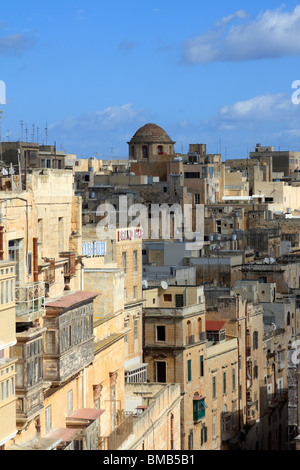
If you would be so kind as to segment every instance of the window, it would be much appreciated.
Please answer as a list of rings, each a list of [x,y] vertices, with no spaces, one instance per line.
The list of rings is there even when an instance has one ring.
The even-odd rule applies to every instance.
[[[202,354],[200,357],[200,377],[203,377],[204,375],[204,359]]]
[[[52,427],[52,412],[51,405],[45,409],[45,428],[46,432],[50,431]]]
[[[203,398],[198,397],[194,397],[193,402],[193,418],[194,422],[196,422],[204,418],[205,416],[205,410],[207,407],[207,405],[205,403],[205,399]]]
[[[196,179],[200,178],[200,172],[185,172],[184,175],[185,178],[190,179]]]
[[[232,372],[232,389],[235,390],[236,388],[236,382],[235,369],[233,369]]]
[[[67,411],[69,415],[73,410],[73,390],[69,390],[67,394]]]
[[[258,377],[258,366],[256,362],[256,360],[254,361],[253,374],[253,379],[257,379]]]
[[[164,301],[167,302],[171,302],[172,300],[172,295],[170,294],[164,294]]]
[[[123,252],[122,255],[122,266],[124,270],[125,275],[126,274],[127,264],[127,256],[126,252]]]
[[[137,297],[137,286],[134,286],[133,289],[133,299],[136,299]]]
[[[253,350],[258,349],[258,331],[254,331],[253,334]]]
[[[213,432],[213,437],[215,437],[216,433],[216,415],[214,415],[213,418],[213,427],[212,434]]]
[[[176,307],[178,308],[183,307],[183,295],[181,294],[176,294],[175,297]]]
[[[225,396],[226,392],[226,372],[223,372],[223,393]]]
[[[165,341],[165,326],[157,326],[156,332],[157,334],[157,341]]]
[[[133,253],[133,266],[134,274],[137,274],[138,272],[138,252],[135,250]]]
[[[188,374],[188,382],[190,382],[192,378],[191,363],[191,362],[190,358],[187,362]]]
[[[188,450],[193,450],[193,430],[191,429],[189,434],[188,441]]]
[[[194,200],[195,204],[200,204],[200,194],[195,194]]]
[[[166,383],[166,362],[162,361],[157,361],[156,364],[156,381],[160,383]]]
[[[28,275],[30,276],[32,273],[32,253],[28,253],[27,259],[27,263]]]
[[[207,442],[207,426],[206,428],[205,423],[202,424],[201,435],[201,446],[205,443]]]
[[[138,339],[138,319],[135,319],[134,322],[134,338],[137,339]]]
[[[148,158],[148,148],[147,146],[143,146],[142,149],[142,154],[143,158]]]
[[[14,301],[14,281],[15,280],[11,279],[11,301]]]
[[[1,282],[1,304],[4,304],[4,282]]]
[[[216,376],[213,376],[213,399],[217,398],[216,397]]]

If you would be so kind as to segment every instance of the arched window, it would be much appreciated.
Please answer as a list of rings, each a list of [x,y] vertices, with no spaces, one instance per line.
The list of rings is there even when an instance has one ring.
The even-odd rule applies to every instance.
[[[148,147],[144,145],[142,148],[142,154],[143,158],[148,158]]]
[[[131,157],[134,157],[135,153],[135,147],[133,146],[131,146]]]
[[[253,334],[253,349],[258,349],[258,331],[254,331]]]
[[[290,324],[290,312],[288,312],[287,315],[287,326],[291,325]]]
[[[191,323],[189,320],[187,323],[187,344],[190,344],[191,338]]]
[[[160,144],[157,148],[157,152],[158,154],[162,154],[163,152],[163,146],[161,145]]]
[[[202,320],[200,317],[198,320],[198,332],[199,340],[201,339],[202,327]]]

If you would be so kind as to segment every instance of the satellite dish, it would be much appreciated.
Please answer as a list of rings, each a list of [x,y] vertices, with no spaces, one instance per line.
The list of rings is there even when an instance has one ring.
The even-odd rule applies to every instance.
[[[269,258],[265,258],[264,261],[265,264],[269,264],[270,262]]]
[[[161,283],[161,288],[165,290],[169,289],[168,288],[168,286],[167,282],[163,281]]]
[[[272,264],[275,263],[275,260],[272,256],[270,259],[270,263]]]
[[[148,288],[148,284],[147,280],[143,280],[142,282],[142,286],[145,290],[146,289]]]

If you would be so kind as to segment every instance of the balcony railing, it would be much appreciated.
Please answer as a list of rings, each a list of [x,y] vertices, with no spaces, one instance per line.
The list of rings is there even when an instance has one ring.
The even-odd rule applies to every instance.
[[[132,413],[128,415],[125,418],[106,439],[106,445],[107,449],[105,450],[118,450],[118,449],[130,435],[133,431],[133,415]]]
[[[21,286],[16,288],[16,299],[15,297],[16,305],[16,316],[19,317],[24,316],[28,316],[36,314],[42,315],[44,311],[45,287],[43,282],[38,282],[36,283],[30,283],[25,286]]]
[[[186,344],[188,345],[192,345],[200,341],[205,341],[206,339],[206,331],[202,332],[197,335],[191,335],[186,337]]]
[[[190,345],[194,344],[195,342],[195,340],[194,335],[189,335],[191,336],[187,336],[186,341],[187,344]]]

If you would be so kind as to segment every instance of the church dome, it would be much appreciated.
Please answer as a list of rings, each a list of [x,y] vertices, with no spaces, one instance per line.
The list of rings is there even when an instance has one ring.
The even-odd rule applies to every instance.
[[[131,142],[154,142],[156,141],[168,143],[173,143],[171,139],[164,130],[159,126],[153,123],[148,123],[143,126],[139,129],[138,129],[131,140]]]

